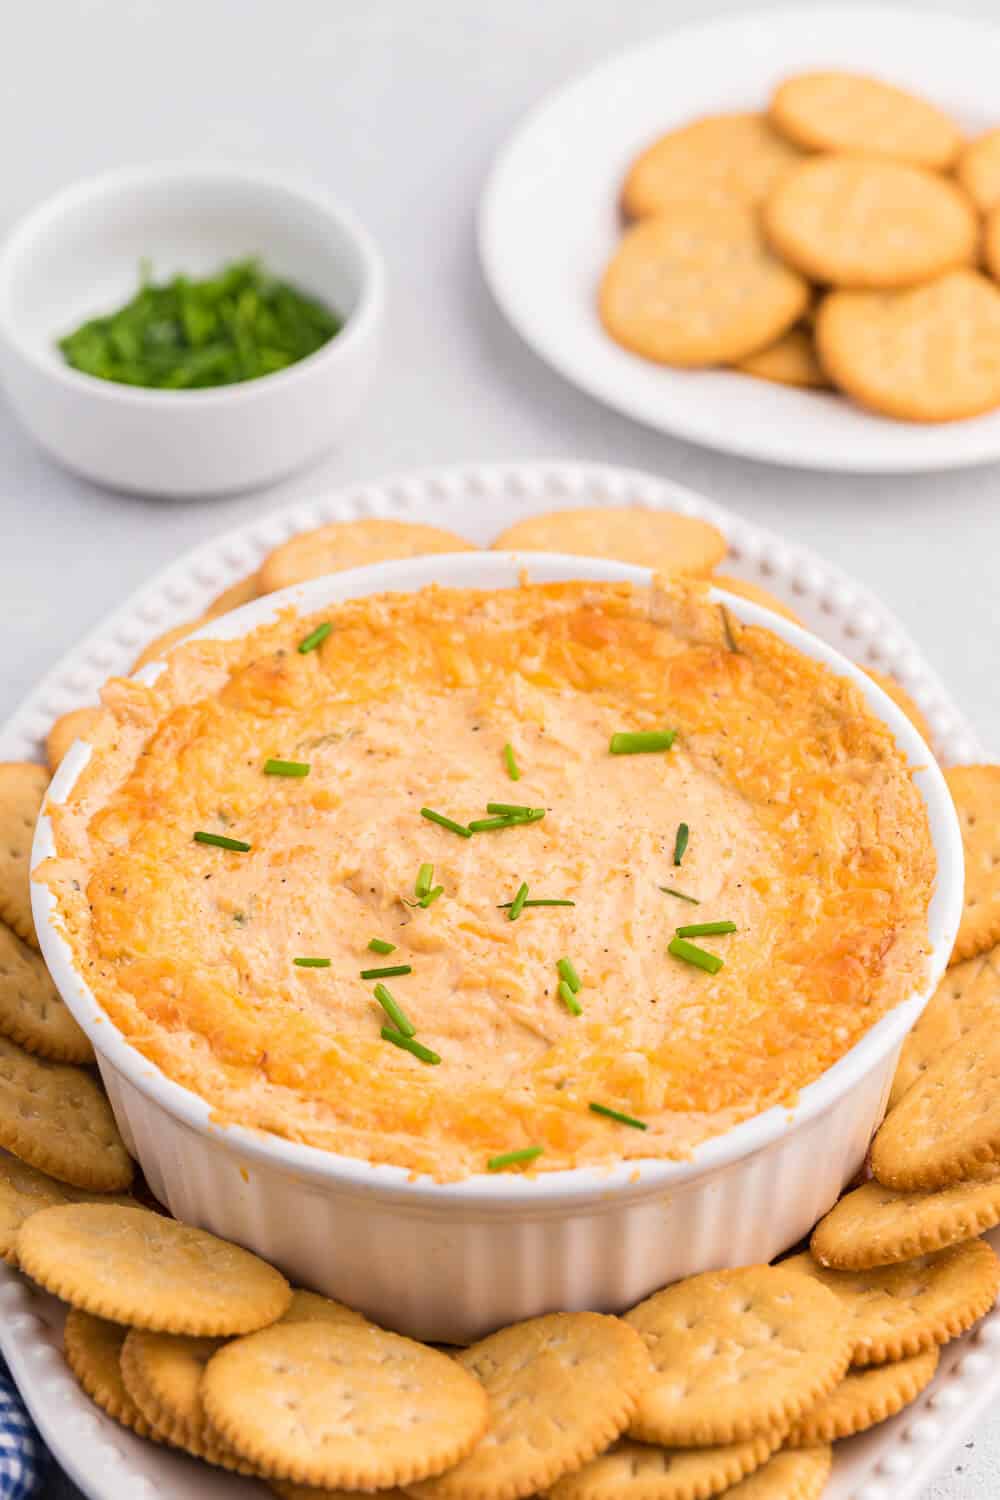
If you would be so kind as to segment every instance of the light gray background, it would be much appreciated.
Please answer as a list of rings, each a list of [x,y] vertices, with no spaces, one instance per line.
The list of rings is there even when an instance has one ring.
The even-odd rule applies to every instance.
[[[57,469],[33,447],[0,406],[0,588],[3,666],[0,713],[11,710],[35,679],[127,592],[182,549],[296,496],[409,467],[469,460],[563,456],[624,463],[670,476],[818,549],[876,589],[909,627],[990,744],[1000,749],[1000,697],[995,690],[998,565],[1000,561],[1000,471],[995,467],[942,476],[866,479],[781,470],[721,457],[646,431],[573,390],[534,358],[505,326],[482,286],[473,245],[477,195],[493,153],[529,106],[572,74],[688,19],[752,8],[733,0],[397,0],[9,0],[3,8],[4,81],[0,87],[0,229],[57,187],[102,168],[183,157],[232,159],[308,172],[352,204],[381,244],[389,266],[390,301],[385,352],[374,392],[348,440],[319,468],[277,489],[238,499],[182,504],[144,502],[106,493]],[[1000,1413],[925,1500],[993,1500],[1000,1491]],[[948,9],[986,18],[997,14],[995,0],[952,1]]]

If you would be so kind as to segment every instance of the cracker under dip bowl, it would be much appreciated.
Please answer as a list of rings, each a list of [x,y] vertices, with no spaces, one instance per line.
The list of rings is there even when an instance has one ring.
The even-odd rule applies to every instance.
[[[92,1042],[119,1125],[156,1195],[176,1216],[252,1248],[291,1276],[415,1337],[457,1343],[549,1309],[623,1310],[660,1286],[704,1269],[766,1261],[808,1232],[856,1172],[884,1111],[900,1047],[944,971],[958,924],[964,884],[960,832],[944,778],[909,720],[862,671],[798,626],[733,594],[654,588],[648,570],[575,556],[471,553],[425,557],[340,573],[269,596],[218,620],[109,695],[117,733],[74,746],[56,773],[35,839],[32,906],[44,955],[61,994]],[[923,873],[918,917],[867,933],[880,980],[862,984],[857,923],[833,891],[822,943],[810,911],[773,941],[787,894],[812,877],[790,861],[808,836],[837,881],[837,808],[811,780],[797,807],[794,774],[781,794],[783,833],[741,772],[740,755],[770,785],[788,750],[788,723],[823,700],[814,745],[830,744],[829,778],[878,831],[863,854],[876,888],[904,809]],[[790,687],[769,721],[744,710],[772,665]],[[676,740],[650,724],[658,671],[677,709]],[[749,1004],[768,976],[785,999],[775,1018]],[[127,802],[110,799],[125,784],[142,800],[146,821],[130,831]],[[502,807],[537,803],[535,819],[509,823]],[[601,677],[592,693],[574,676],[585,659]],[[890,900],[859,881],[860,911]],[[766,942],[769,969],[739,989]],[[810,1072],[813,1036],[829,1049]]]
[[[325,192],[272,172],[219,165],[180,164],[102,174],[58,193],[19,221],[0,248],[0,380],[11,407],[38,444],[62,464],[96,482],[133,493],[178,499],[235,492],[276,481],[318,459],[343,434],[364,398],[374,371],[383,312],[383,268],[378,248],[352,214]],[[219,335],[204,327],[204,307],[194,305],[177,318],[192,356],[210,361],[218,344],[223,355],[234,319],[238,341],[257,337],[264,357],[254,375],[177,371],[178,385],[154,384],[132,369],[103,378],[65,358],[59,344],[92,320],[111,318],[134,299],[145,279],[159,287],[180,276],[201,283],[244,261],[258,263],[262,275],[327,311],[338,330],[324,344],[286,364],[254,313],[253,295],[226,308]],[[128,365],[136,330],[115,319],[115,355]],[[156,317],[142,332],[154,357],[170,331]]]

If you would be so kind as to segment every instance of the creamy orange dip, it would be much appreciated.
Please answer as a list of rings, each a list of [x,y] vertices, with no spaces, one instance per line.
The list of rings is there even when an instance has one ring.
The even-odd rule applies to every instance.
[[[525,586],[507,591],[432,590],[352,601],[306,619],[290,611],[241,641],[182,644],[153,686],[116,679],[105,689],[106,723],[66,805],[53,810],[58,856],[43,869],[79,968],[114,1022],[141,1053],[213,1105],[217,1117],[354,1157],[458,1180],[502,1153],[539,1145],[532,1171],[686,1154],[700,1141],[778,1102],[790,1102],[923,978],[928,949],[927,909],[936,867],[925,812],[901,753],[854,686],[762,629],[737,626],[696,587],[650,593],[624,585]],[[402,963],[413,973],[386,981],[436,1065],[381,1038],[386,1018],[361,970]],[[419,815],[425,805],[467,825],[493,801],[545,808],[543,820],[463,838]],[[724,964],[712,975],[667,952],[679,924],[731,920],[736,932],[694,940]],[[611,755],[612,734],[667,728],[678,731],[669,751]],[[575,1017],[558,994],[558,959],[569,956],[582,982]],[[428,862],[444,892],[425,909],[413,904],[418,868]],[[531,898],[571,899],[573,907],[504,908],[525,881]],[[270,756],[308,764],[308,775],[293,779],[263,773]],[[240,853],[193,841],[199,829],[251,844]],[[326,619],[333,628],[318,649],[302,654],[296,645]],[[591,1112],[595,1102],[642,1120],[644,1132]],[[673,863],[679,823],[691,830],[680,866]],[[502,751],[510,742],[522,779],[510,780]],[[387,957],[368,951],[373,936],[396,945]],[[329,958],[329,967],[296,967],[299,956]]]

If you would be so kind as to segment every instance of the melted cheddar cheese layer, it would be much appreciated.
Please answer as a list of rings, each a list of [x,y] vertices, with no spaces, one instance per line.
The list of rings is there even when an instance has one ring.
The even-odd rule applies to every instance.
[[[106,723],[66,805],[53,810],[58,855],[43,868],[80,971],[127,1040],[167,1074],[208,1100],[220,1118],[355,1157],[454,1180],[483,1169],[490,1156],[541,1145],[534,1171],[687,1153],[700,1141],[779,1102],[788,1103],[921,981],[927,960],[927,910],[936,866],[924,810],[900,751],[853,685],[761,629],[736,626],[694,585],[649,593],[623,585],[528,585],[505,591],[436,590],[348,602],[306,619],[290,611],[241,641],[182,644],[152,686],[116,679],[105,689]],[[385,1016],[360,970],[399,963],[413,970],[387,984],[440,1065],[430,1065],[381,1039]],[[462,823],[485,816],[489,800],[545,808],[541,822],[461,838],[419,816],[426,805]],[[695,940],[725,960],[715,976],[669,955],[666,948],[678,924],[733,920],[736,933]],[[611,756],[612,733],[667,728],[679,731],[669,752]],[[568,955],[582,979],[579,1018],[559,999],[557,961]],[[572,899],[573,907],[526,908],[513,923],[504,907],[524,881],[531,897]],[[425,910],[412,903],[420,864],[431,862],[444,894]],[[292,780],[263,773],[268,757],[309,763],[309,775]],[[649,1129],[637,1132],[590,1112],[591,1101],[640,1117]],[[196,829],[249,842],[246,854],[193,842]],[[334,628],[318,650],[302,655],[295,645],[326,618]],[[678,823],[691,829],[681,867],[672,863]],[[522,776],[509,780],[502,751],[510,741]],[[367,950],[373,936],[396,945],[388,958]],[[328,957],[326,968],[296,967],[296,956]],[[693,906],[660,889],[666,885],[697,898]]]

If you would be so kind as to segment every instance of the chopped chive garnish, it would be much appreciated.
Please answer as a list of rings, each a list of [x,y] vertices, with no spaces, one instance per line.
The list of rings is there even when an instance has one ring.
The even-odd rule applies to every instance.
[[[193,836],[195,842],[237,852],[248,852],[252,849],[250,843],[225,836],[203,831],[196,831]]]
[[[536,1159],[543,1154],[544,1148],[540,1146],[532,1146],[509,1152],[490,1158],[487,1163],[487,1170],[492,1171],[502,1171],[509,1167],[528,1163]]]
[[[508,913],[508,920],[513,921],[519,918],[524,906],[528,893],[528,883],[522,882],[519,887],[511,904]]]
[[[487,802],[486,809],[488,813],[516,817],[522,817],[537,820],[544,816],[544,809],[533,808],[525,805],[519,805],[496,802]]]
[[[680,866],[689,841],[689,826],[682,821],[678,826],[673,854],[673,862],[674,866]]]
[[[415,1035],[416,1029],[391,993],[384,984],[379,983],[374,986],[374,996],[392,1022],[395,1028],[405,1037],[411,1037]]]
[[[292,778],[299,778],[307,776],[310,771],[310,764],[271,758],[265,761],[263,769],[265,774],[281,776]]]
[[[472,833],[506,829],[540,821],[545,815],[545,809],[528,808],[521,810],[505,811],[496,816],[470,821],[468,827]],[[495,810],[498,804],[489,804],[490,809]]]
[[[582,986],[582,982],[571,960],[567,957],[558,959],[556,967],[561,977],[570,987],[574,994],[578,993]]]
[[[395,951],[396,945],[386,940],[376,938],[371,938],[367,946],[369,950],[382,955],[386,955]]]
[[[575,907],[575,901],[568,899],[552,898],[527,899],[523,904],[523,908],[552,907]],[[506,902],[498,905],[498,909],[502,910],[509,909],[513,903]]]
[[[327,637],[333,629],[331,622],[323,622],[298,643],[298,653],[306,654],[316,649]]]
[[[418,904],[421,908],[426,909],[430,907],[443,893],[444,889],[443,885],[439,884],[432,888],[419,898]]]
[[[506,743],[503,749],[503,756],[507,771],[511,780],[518,781],[521,774],[516,761],[514,751],[511,743]]]
[[[677,736],[677,730],[662,730],[664,731],[620,732],[612,735],[609,746],[610,753],[615,755],[645,753],[670,750]]]
[[[472,832],[468,827],[430,808],[422,807],[419,814],[426,819],[464,838],[472,838]]]
[[[408,964],[400,964],[396,965],[360,970],[360,977],[365,980],[386,978],[407,975],[412,973],[412,966]]]
[[[423,1062],[430,1064],[438,1064],[442,1061],[438,1054],[420,1043],[389,1026],[382,1026],[381,1031],[382,1038],[411,1053]]]
[[[589,1110],[594,1113],[631,1127],[642,1130],[648,1129],[647,1123],[596,1102],[590,1102],[588,1106]]]
[[[728,649],[735,654],[742,654],[733,626],[728,608],[720,603],[719,607]]]
[[[292,960],[295,966],[306,968],[326,968],[331,966],[331,959],[324,957],[296,957]]]
[[[668,894],[691,904],[701,904],[699,900],[674,888],[666,886],[658,886],[659,891]]]
[[[676,929],[676,936],[683,939],[693,937],[729,934],[738,931],[736,924],[731,921],[721,921],[692,924],[681,926]]]
[[[668,945],[668,950],[670,954],[711,974],[717,973],[723,966],[724,962],[722,958],[703,949],[687,941],[683,938],[675,936]]]
[[[574,992],[570,986],[564,979],[560,979],[558,986],[558,993],[566,1007],[574,1016],[582,1015],[582,1008],[579,1003]]]
[[[434,865],[429,863],[424,863],[420,865],[414,888],[415,897],[420,898],[427,895],[433,883]]]

